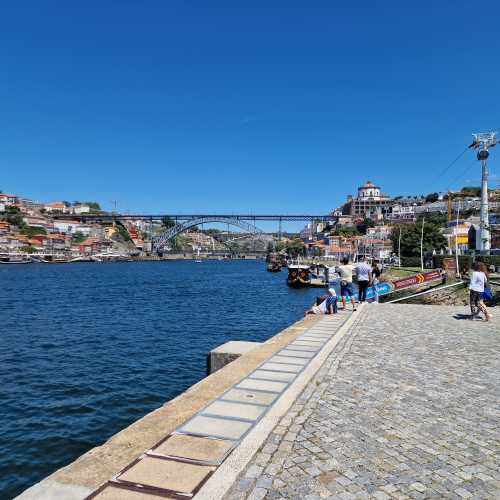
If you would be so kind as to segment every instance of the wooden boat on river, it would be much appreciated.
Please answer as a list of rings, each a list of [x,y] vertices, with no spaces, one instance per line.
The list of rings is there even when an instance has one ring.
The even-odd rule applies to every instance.
[[[287,282],[288,286],[295,288],[300,288],[310,286],[311,282],[310,271],[309,266],[304,264],[288,264],[288,273]]]
[[[31,258],[27,254],[5,253],[0,253],[0,264],[9,264],[7,265],[16,264],[28,264],[33,262]]]
[[[267,271],[270,272],[281,272],[282,267],[280,262],[272,261],[273,262],[269,262],[267,266]]]

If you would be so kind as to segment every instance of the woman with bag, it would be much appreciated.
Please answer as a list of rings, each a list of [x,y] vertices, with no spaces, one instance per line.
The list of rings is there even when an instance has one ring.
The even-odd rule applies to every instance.
[[[491,314],[489,314],[483,300],[483,295],[485,291],[487,282],[487,271],[484,272],[485,267],[483,263],[479,262],[475,262],[473,266],[473,271],[471,276],[469,285],[470,297],[471,319],[479,315],[479,312],[483,312],[485,316],[485,321],[489,321]]]

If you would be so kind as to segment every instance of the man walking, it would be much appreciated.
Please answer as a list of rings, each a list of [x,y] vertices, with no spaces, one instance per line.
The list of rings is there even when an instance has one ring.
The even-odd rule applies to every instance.
[[[359,261],[356,267],[357,280],[358,284],[359,294],[359,299],[360,303],[364,303],[366,300],[366,294],[369,284],[372,280],[372,269],[370,265],[365,261],[365,257],[363,255]]]

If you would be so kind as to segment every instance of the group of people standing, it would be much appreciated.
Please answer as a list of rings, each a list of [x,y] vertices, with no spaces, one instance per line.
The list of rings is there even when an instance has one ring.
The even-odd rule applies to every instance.
[[[373,286],[374,292],[374,296],[373,303],[378,303],[379,299],[377,285],[382,272],[376,260],[370,265],[363,256],[356,264],[350,264],[348,258],[343,258],[340,265],[335,268],[340,278],[340,292],[343,308],[346,309],[347,296],[348,297],[354,311],[356,311],[356,305],[355,290],[353,284],[353,277],[356,276],[359,293],[359,302],[362,303],[367,300],[367,291],[369,286]],[[316,305],[310,309],[304,314],[336,314],[338,307],[338,298],[334,288],[328,288],[328,296],[318,297]]]
[[[342,264],[336,268],[341,280],[340,285],[341,297],[344,309],[346,308],[346,299],[348,296],[354,310],[356,310],[356,306],[355,291],[353,285],[353,275],[356,274],[357,282],[359,293],[359,302],[363,303],[367,300],[366,295],[369,286],[373,286],[374,292],[374,303],[378,303],[379,299],[378,291],[376,286],[379,282],[379,279],[382,271],[375,260],[370,266],[364,257],[361,256],[357,264],[349,264],[349,258],[342,258]]]

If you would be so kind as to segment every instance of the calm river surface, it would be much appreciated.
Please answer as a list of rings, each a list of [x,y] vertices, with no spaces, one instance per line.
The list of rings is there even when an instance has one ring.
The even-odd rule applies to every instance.
[[[157,262],[0,266],[0,498],[9,499],[91,448],[102,443],[113,434],[180,393],[205,376],[207,351],[229,340],[264,341],[301,317],[319,291],[312,289],[292,290],[285,285],[286,273],[268,273],[263,261],[213,262]]]

